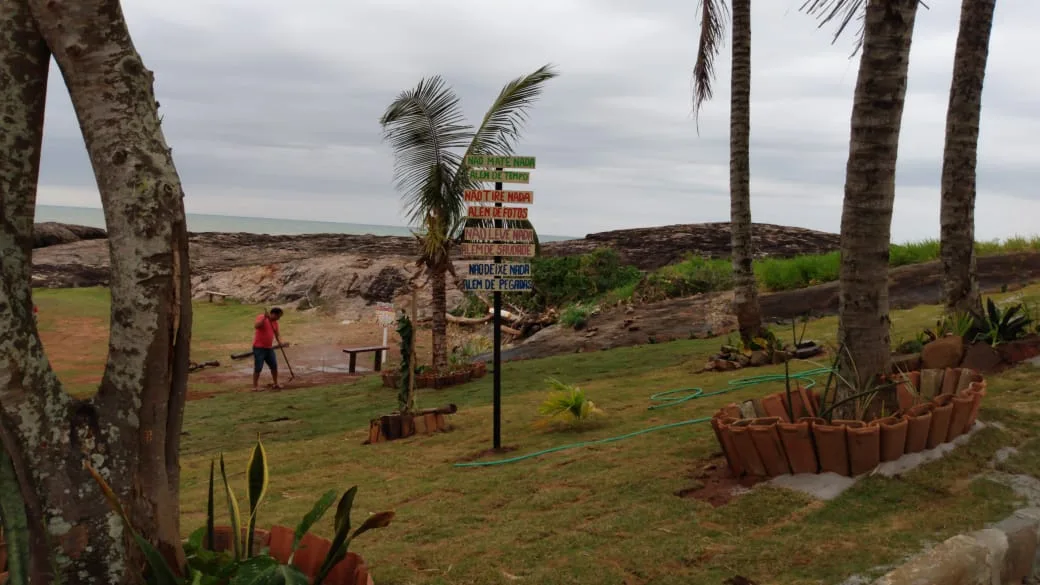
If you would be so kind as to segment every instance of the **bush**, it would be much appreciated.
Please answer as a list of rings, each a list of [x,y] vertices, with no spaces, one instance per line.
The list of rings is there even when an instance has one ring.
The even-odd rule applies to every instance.
[[[634,291],[640,300],[649,302],[715,291],[725,290],[732,287],[732,270],[730,261],[690,256],[680,263],[662,268],[646,276]]]
[[[768,258],[760,260],[755,263],[756,278],[762,288],[769,291],[780,291],[798,289],[838,279],[840,268],[840,255],[837,251],[823,255],[811,255],[782,259]]]
[[[530,310],[542,310],[546,308],[595,299],[609,291],[638,283],[642,273],[634,266],[623,264],[615,251],[610,249],[600,249],[588,254],[577,256],[549,257],[536,257],[531,262],[534,293],[510,293],[507,297],[511,304]]]
[[[595,310],[594,306],[578,303],[569,305],[561,312],[559,320],[562,325],[576,329],[585,326]]]

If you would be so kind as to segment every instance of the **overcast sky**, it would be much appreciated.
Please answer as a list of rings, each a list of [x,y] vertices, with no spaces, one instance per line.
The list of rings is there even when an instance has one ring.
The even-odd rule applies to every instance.
[[[425,76],[440,74],[455,88],[471,121],[477,121],[504,82],[551,62],[561,71],[534,109],[518,154],[538,157],[530,185],[537,197],[530,217],[542,233],[576,235],[618,228],[728,220],[728,42],[718,68],[715,101],[704,106],[697,135],[691,110],[690,73],[699,32],[695,0],[528,0],[522,3],[469,0],[170,0],[124,0],[124,9],[138,49],[154,73],[166,134],[185,185],[188,212],[403,225],[402,205],[392,186],[392,153],[382,140],[377,118],[396,95]],[[857,62],[849,59],[851,39],[831,44],[831,32],[797,11],[803,0],[767,0],[754,6],[751,169],[753,220],[838,232]],[[1040,76],[1035,75],[1033,32],[1040,21],[1040,2],[1005,0],[998,5],[986,84],[979,153],[978,237],[984,239],[1039,232],[1040,202],[1037,144],[1040,134]],[[943,135],[960,1],[940,0],[918,15],[901,143],[893,237],[897,242],[937,236]],[[64,86],[57,77],[51,87],[39,203],[98,207],[93,177]]]

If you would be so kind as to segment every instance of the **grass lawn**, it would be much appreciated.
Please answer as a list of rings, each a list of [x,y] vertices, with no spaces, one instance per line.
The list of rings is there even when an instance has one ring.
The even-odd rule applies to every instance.
[[[419,393],[419,406],[458,403],[453,432],[362,447],[369,418],[395,409],[395,394],[372,376],[354,384],[271,393],[227,393],[188,403],[183,444],[183,528],[186,535],[203,524],[210,460],[223,451],[241,496],[246,456],[258,432],[264,438],[271,463],[271,495],[258,525],[295,525],[323,491],[359,484],[358,514],[393,508],[398,515],[391,527],[363,536],[353,548],[369,561],[377,584],[482,584],[718,583],[737,574],[768,584],[837,583],[852,574],[901,560],[931,543],[1001,518],[1021,504],[1010,489],[982,476],[997,448],[1013,444],[1022,450],[1001,466],[1016,473],[1040,474],[1040,414],[1036,368],[1021,367],[991,379],[979,419],[1006,425],[982,430],[950,456],[898,478],[866,478],[836,500],[824,503],[784,490],[759,487],[721,508],[673,494],[696,483],[694,476],[718,448],[707,424],[689,425],[616,442],[554,453],[509,465],[462,469],[452,464],[491,447],[491,376],[461,387]],[[503,372],[503,443],[518,449],[502,458],[564,444],[619,435],[655,425],[709,416],[722,404],[777,391],[783,383],[754,386],[660,410],[647,410],[651,393],[693,386],[715,391],[737,377],[782,372],[782,366],[731,373],[695,374],[722,339],[673,342],[505,364]],[[62,377],[72,379],[104,358],[104,326],[107,319],[107,294],[89,290],[36,291],[46,345]],[[536,426],[538,406],[546,396],[549,375],[581,386],[607,415],[601,423],[583,431],[555,432]],[[201,352],[240,346],[242,327],[249,328],[257,307],[201,303],[197,306],[194,345]],[[893,313],[893,343],[935,323],[938,308],[924,307]],[[825,342],[834,339],[835,318],[811,322],[808,337]],[[95,339],[76,356],[57,354],[74,348],[58,341]],[[288,314],[286,323],[318,327],[318,317]],[[1040,286],[998,297],[1040,299]],[[327,535],[331,522],[328,518],[317,529]],[[797,370],[826,365],[803,363]]]

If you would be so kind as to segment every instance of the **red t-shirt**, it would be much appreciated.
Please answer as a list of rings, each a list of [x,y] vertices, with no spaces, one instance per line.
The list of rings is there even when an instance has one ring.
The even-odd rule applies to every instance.
[[[261,315],[256,318],[255,324],[262,324],[260,328],[255,329],[253,347],[262,348],[273,348],[276,333],[278,333],[278,322],[265,318],[265,315]]]

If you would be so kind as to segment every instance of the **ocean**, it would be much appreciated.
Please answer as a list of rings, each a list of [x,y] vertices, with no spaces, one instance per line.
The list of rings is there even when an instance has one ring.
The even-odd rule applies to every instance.
[[[239,232],[278,235],[291,235],[329,233],[386,236],[408,236],[412,233],[407,227],[304,220],[262,218],[188,213],[186,216],[189,232]],[[104,216],[101,208],[89,208],[65,206],[36,205],[36,222],[55,222],[105,228]],[[538,235],[542,242],[575,239],[569,236]]]

